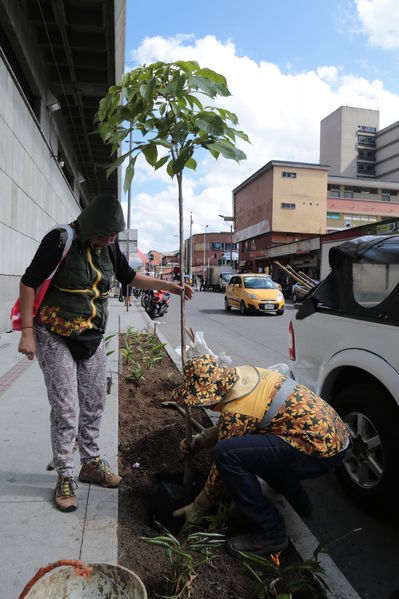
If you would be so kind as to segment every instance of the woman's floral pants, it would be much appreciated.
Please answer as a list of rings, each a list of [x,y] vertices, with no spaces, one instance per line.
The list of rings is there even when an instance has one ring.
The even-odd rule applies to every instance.
[[[73,448],[77,434],[78,440],[81,464],[85,463],[100,455],[99,446],[99,436],[101,419],[106,399],[106,361],[105,348],[103,339],[93,356],[88,359],[75,362],[67,346],[59,335],[54,334],[43,327],[35,327],[36,355],[45,380],[50,406],[51,439],[54,464],[58,474],[74,478]],[[77,402],[79,402],[79,415],[78,430],[76,433],[76,422]]]

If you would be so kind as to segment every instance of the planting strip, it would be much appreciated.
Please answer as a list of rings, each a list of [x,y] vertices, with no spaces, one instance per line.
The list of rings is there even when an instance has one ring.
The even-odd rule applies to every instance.
[[[317,539],[284,497],[274,492],[263,480],[259,479],[264,494],[270,496],[284,518],[287,528],[290,532],[289,538],[301,558],[304,560],[311,558],[313,552],[320,543]],[[328,599],[361,599],[361,598],[329,555],[325,553],[321,553],[318,558],[325,570],[326,574],[324,579],[330,590],[325,592]],[[159,330],[161,328],[153,325],[157,324],[149,318],[144,309],[141,310],[136,306],[143,319],[146,328],[150,331],[156,333],[161,343],[165,343],[165,349],[176,366],[180,373],[182,373],[181,359]],[[209,410],[205,410],[213,422],[218,419],[218,415]]]

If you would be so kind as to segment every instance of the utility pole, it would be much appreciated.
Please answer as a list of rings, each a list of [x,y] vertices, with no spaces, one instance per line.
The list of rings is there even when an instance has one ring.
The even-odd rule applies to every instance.
[[[192,246],[192,224],[193,226],[192,212],[190,212],[190,237],[189,244],[190,242],[189,253],[189,284],[192,285],[192,261],[193,257]]]
[[[234,217],[232,216],[227,216],[219,214],[219,217],[224,218],[222,219],[226,222],[230,222],[230,264],[231,268],[233,266],[232,253],[232,245],[233,231],[233,227]]]
[[[127,228],[129,231],[131,224],[131,182],[128,189],[128,202],[127,223]],[[132,150],[132,131],[130,131],[129,138],[129,151],[131,154]],[[128,242],[128,262],[130,257],[130,253],[129,240]]]
[[[205,238],[207,227],[208,229],[208,225],[206,225],[204,230],[203,239],[203,280],[205,280],[206,267],[205,258],[205,252],[206,238]]]

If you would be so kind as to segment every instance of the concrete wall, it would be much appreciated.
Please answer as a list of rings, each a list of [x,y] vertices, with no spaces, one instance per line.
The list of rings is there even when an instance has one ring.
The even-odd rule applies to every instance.
[[[326,192],[327,188],[327,170],[295,167],[275,166],[273,170],[273,207],[272,230],[313,234],[325,234],[327,202]],[[296,178],[287,178],[282,176],[284,171],[295,172]],[[295,209],[282,208],[281,204],[295,204]]]
[[[39,126],[4,61],[0,59],[0,265],[0,332],[10,328],[9,313],[12,305],[18,295],[19,280],[34,254],[42,237],[48,229],[56,223],[71,222],[81,210],[57,163],[51,156],[49,147]]]
[[[234,194],[234,213],[235,231],[247,230],[261,222],[267,222],[269,231],[271,226],[273,194],[273,170],[269,169],[256,178]],[[255,236],[267,231],[263,230],[254,234],[249,232],[244,238],[247,238]],[[242,241],[242,237],[235,235],[234,241]]]
[[[342,127],[341,112],[339,108],[321,121],[320,128],[320,163],[330,166],[329,174],[340,175],[341,165],[340,157],[341,155],[341,143]]]
[[[399,181],[399,121],[398,121],[380,131],[377,137],[376,152],[376,178],[384,178],[393,181]]]
[[[346,106],[342,106],[321,121],[320,150],[320,163],[330,165],[329,175],[340,175],[348,177],[357,177],[357,165],[358,159],[357,155],[358,133],[362,132],[357,130],[359,126],[375,127],[378,132],[379,126],[379,111]]]

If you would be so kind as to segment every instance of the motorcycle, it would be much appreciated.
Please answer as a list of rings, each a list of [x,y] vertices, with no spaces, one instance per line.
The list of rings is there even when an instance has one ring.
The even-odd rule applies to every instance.
[[[149,299],[145,309],[149,316],[153,319],[162,316],[167,313],[171,298],[170,294],[164,290],[152,290],[149,295]]]

